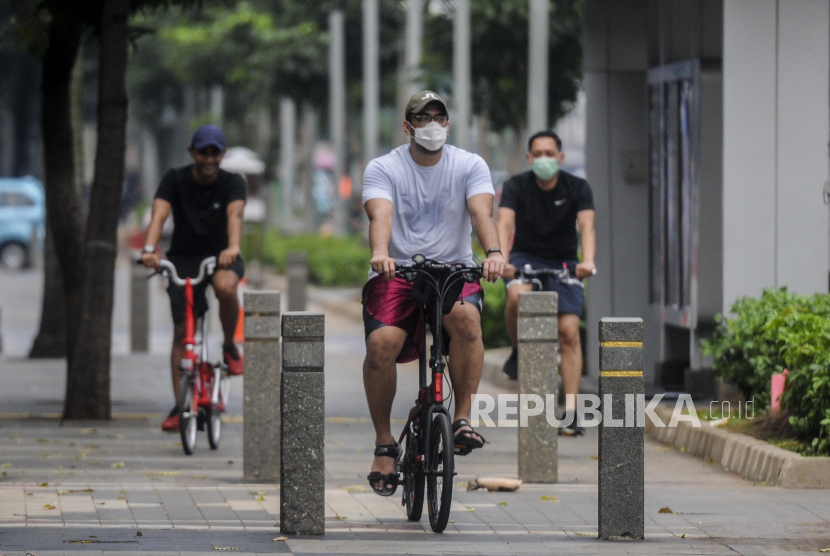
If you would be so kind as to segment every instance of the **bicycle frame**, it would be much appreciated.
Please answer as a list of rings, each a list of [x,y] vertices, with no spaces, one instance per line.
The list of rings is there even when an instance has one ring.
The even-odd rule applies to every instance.
[[[220,367],[211,365],[208,361],[207,332],[207,318],[203,315],[200,325],[201,342],[199,355],[196,354],[195,324],[193,282],[191,278],[186,277],[184,287],[186,303],[185,326],[185,338],[181,341],[185,348],[185,357],[182,362],[182,372],[195,373],[193,384],[193,412],[198,413],[199,406],[216,406],[220,411],[224,411],[224,404],[219,403]],[[209,382],[212,386],[209,393],[206,386]]]

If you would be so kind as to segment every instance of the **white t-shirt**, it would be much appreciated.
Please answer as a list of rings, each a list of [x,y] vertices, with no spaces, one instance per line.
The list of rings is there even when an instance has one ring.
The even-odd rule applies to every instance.
[[[495,194],[488,166],[480,156],[450,145],[444,145],[442,157],[436,165],[429,167],[420,166],[413,160],[407,144],[395,149],[388,154],[372,160],[365,168],[362,203],[375,199],[386,199],[393,203],[393,222],[388,255],[401,263],[411,263],[412,256],[418,254],[437,261],[473,264],[471,241],[471,223],[466,202],[470,197],[480,194]]]

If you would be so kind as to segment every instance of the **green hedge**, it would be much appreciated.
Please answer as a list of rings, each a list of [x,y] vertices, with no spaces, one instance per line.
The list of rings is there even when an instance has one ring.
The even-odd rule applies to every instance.
[[[262,241],[262,261],[275,267],[280,273],[285,271],[287,253],[291,251],[305,251],[308,259],[310,282],[316,285],[345,287],[349,286],[360,287],[366,282],[372,252],[360,237],[327,237],[311,235],[284,236],[273,230],[265,231]],[[257,250],[251,247],[245,252]]]
[[[495,283],[481,282],[484,292],[484,309],[482,313],[482,332],[484,344],[487,349],[501,347],[511,345],[508,337],[504,318],[504,306],[506,302],[506,293],[504,284],[501,280]]]
[[[715,358],[714,369],[717,375],[737,385],[749,399],[754,398],[758,408],[768,411],[770,407],[770,382],[772,374],[788,369],[790,373],[781,405],[791,414],[790,423],[797,438],[810,444],[812,455],[830,455],[830,295],[795,295],[783,288],[779,290],[765,290],[759,299],[745,297],[736,301],[732,308],[735,318],[727,319],[718,314],[718,324],[712,339],[703,343],[703,352]]]

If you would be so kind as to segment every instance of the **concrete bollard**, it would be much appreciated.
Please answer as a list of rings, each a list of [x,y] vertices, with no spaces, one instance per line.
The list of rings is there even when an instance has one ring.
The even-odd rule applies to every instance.
[[[131,349],[132,353],[145,353],[149,351],[149,286],[147,278],[148,271],[146,267],[133,265],[131,275],[130,298],[130,329]]]
[[[274,483],[279,480],[280,450],[280,410],[278,402],[281,390],[280,349],[280,292],[276,291],[244,292],[243,304],[245,316],[244,323],[244,348],[243,463],[243,474],[245,482],[261,482]]]
[[[556,483],[558,479],[557,428],[548,424],[545,411],[538,412],[544,407],[547,412],[555,412],[558,365],[557,351],[558,345],[558,295],[554,292],[525,292],[519,294],[517,331],[518,341],[518,373],[520,400],[519,405],[520,423],[518,441],[518,472],[520,480],[530,483]],[[532,396],[540,396],[531,400]]]
[[[306,291],[308,279],[308,269],[306,252],[300,251],[292,251],[287,254],[286,271],[288,286],[288,311],[306,311]]]
[[[281,403],[282,444],[281,449],[282,457],[280,479],[280,530],[284,534],[324,535],[325,494],[324,445],[325,422],[324,385],[324,344],[325,322],[324,314],[315,312],[288,312],[283,317],[282,326],[283,348],[283,365]]]
[[[602,318],[599,324],[600,360],[599,393],[601,398],[602,418],[599,430],[599,453],[598,518],[600,539],[621,540],[642,540],[644,536],[644,413],[643,400],[644,391],[643,374],[643,321],[639,318]]]

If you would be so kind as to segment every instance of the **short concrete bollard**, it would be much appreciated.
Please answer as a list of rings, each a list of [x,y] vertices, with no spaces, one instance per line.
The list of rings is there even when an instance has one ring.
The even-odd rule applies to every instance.
[[[149,351],[149,286],[147,278],[148,272],[145,266],[133,265],[131,275],[130,298],[130,327],[131,349],[132,353],[145,353]]]
[[[282,426],[281,447],[282,460],[281,464],[280,529],[284,534],[324,535],[325,502],[324,437],[325,430],[324,375],[324,347],[325,319],[323,313],[311,312],[287,312],[282,319],[283,361],[281,404],[281,422]]]
[[[280,477],[280,412],[279,403],[281,387],[280,348],[280,292],[276,291],[244,292],[243,304],[245,316],[244,323],[244,342],[243,445],[243,473],[245,482],[259,482],[276,483]]]
[[[558,295],[554,292],[527,292],[519,294],[517,331],[518,341],[519,416],[520,422],[518,441],[518,473],[521,480],[528,483],[556,483],[558,479],[557,428],[547,423],[545,411],[555,412],[558,365],[557,353],[558,341]]]
[[[308,279],[308,269],[306,252],[300,251],[292,251],[287,254],[286,271],[288,286],[288,311],[306,311],[306,291]]]
[[[638,401],[644,394],[642,349],[644,332],[643,321],[639,318],[602,318],[599,324],[600,362],[599,393],[601,398],[602,420],[599,430],[599,453],[598,518],[600,539],[640,540],[644,538],[644,404]]]

